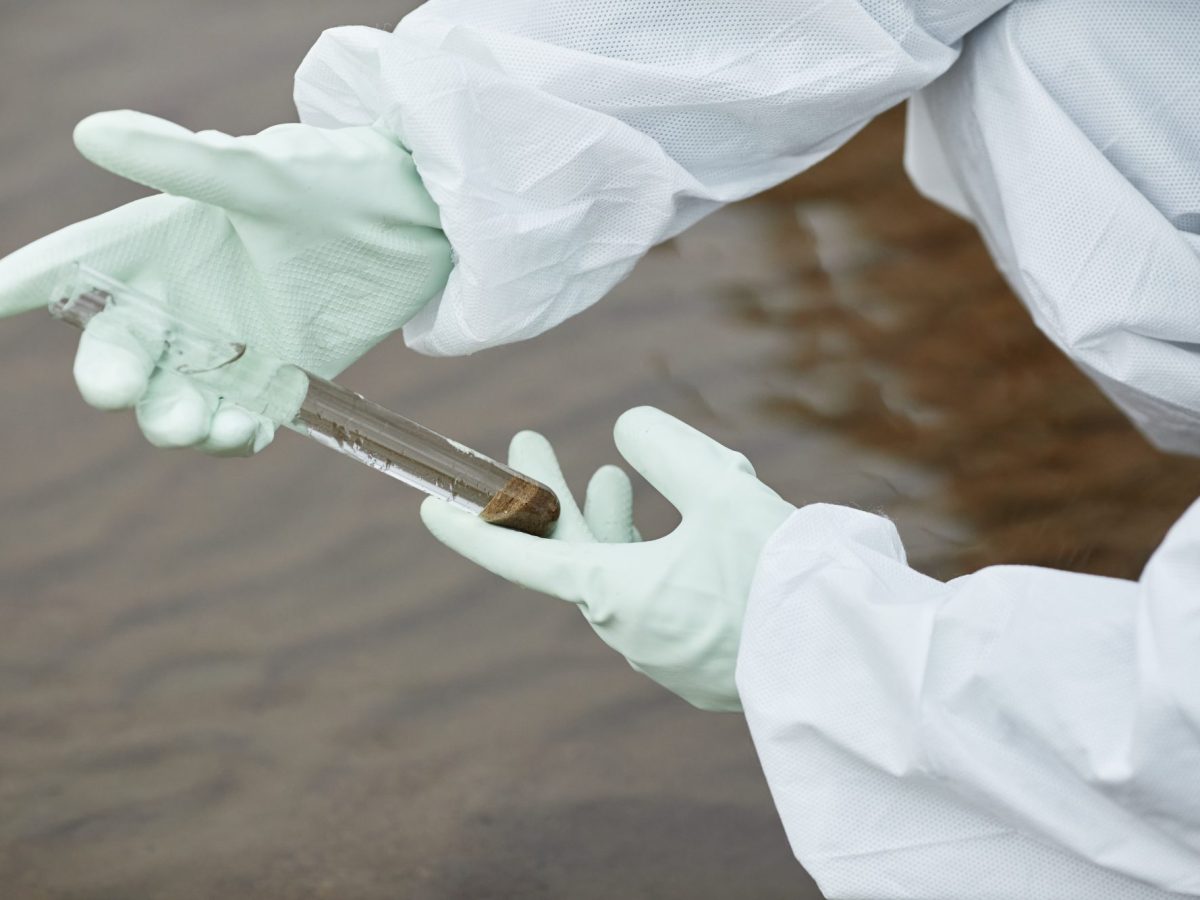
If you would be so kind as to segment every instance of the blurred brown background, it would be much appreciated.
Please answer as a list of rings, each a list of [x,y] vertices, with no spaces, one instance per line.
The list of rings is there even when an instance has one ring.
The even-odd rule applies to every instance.
[[[131,419],[86,409],[70,382],[73,334],[36,313],[0,325],[0,895],[7,897],[818,897],[789,851],[740,718],[696,712],[640,677],[595,639],[574,609],[501,583],[441,549],[416,521],[418,495],[288,434],[255,461],[220,461],[145,446]],[[610,422],[629,405],[655,403],[749,454],[765,479],[794,501],[831,500],[885,511],[898,520],[916,567],[945,578],[994,562],[1027,562],[1134,578],[1170,523],[1200,491],[1200,464],[1159,456],[1036,331],[994,271],[972,229],[916,197],[899,168],[903,117],[890,113],[798,181],[716,215],[650,256],[607,301],[540,340],[459,360],[425,360],[391,341],[345,374],[341,380],[404,413],[496,456],[517,428],[536,427],[557,443],[574,483],[615,457]],[[6,0],[0,13],[0,253],[138,195],[140,190],[83,162],[69,143],[73,123],[96,109],[134,107],[200,128],[246,133],[293,117],[289,76],[321,29],[343,23],[391,27],[410,6],[378,0],[304,3],[160,0]],[[652,535],[671,527],[671,510],[643,490],[639,523]]]

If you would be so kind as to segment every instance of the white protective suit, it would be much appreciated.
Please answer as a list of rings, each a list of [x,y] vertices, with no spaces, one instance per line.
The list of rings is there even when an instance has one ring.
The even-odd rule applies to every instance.
[[[722,205],[768,188],[828,156],[877,113],[911,96],[908,168],[924,192],[976,222],[998,264],[1041,328],[1162,448],[1200,454],[1200,8],[1191,0],[780,0],[558,0],[431,0],[391,32],[345,27],[324,34],[297,74],[296,99],[304,122],[328,127],[383,121],[410,148],[457,256],[444,296],[405,326],[406,341],[423,353],[460,354],[537,335],[597,301],[652,247]],[[760,562],[743,632],[738,684],[750,727],[795,852],[831,898],[1153,898],[1200,895],[1200,509],[1197,505],[1176,526],[1138,583],[1021,567],[990,568],[943,585],[909,569],[891,523],[865,513],[831,526],[827,507],[801,508],[774,533]]]

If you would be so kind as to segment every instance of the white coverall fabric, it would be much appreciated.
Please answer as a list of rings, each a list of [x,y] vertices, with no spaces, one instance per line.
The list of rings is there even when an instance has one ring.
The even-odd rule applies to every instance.
[[[1134,4],[1085,0],[755,0],[699,4],[671,1],[432,0],[389,33],[366,28],[335,29],[321,38],[297,74],[296,99],[304,122],[329,127],[380,122],[410,148],[458,258],[443,297],[406,325],[406,341],[423,353],[461,354],[534,336],[588,307],[626,275],[642,254],[721,205],[765,189],[828,156],[875,114],[914,94],[909,168],[924,191],[976,221],[999,265],[1038,323],[1161,447],[1200,454],[1200,72],[1200,17],[1192,0],[1155,0]],[[773,537],[758,569],[742,640],[738,685],[757,748],[795,851],[831,898],[1130,898],[1200,896],[1200,510],[1183,518],[1137,584],[1030,568],[992,568],[943,585],[909,570],[890,523],[834,506],[797,511]]]
[[[304,122],[321,126],[382,124],[406,143],[440,212],[458,261],[444,295],[405,326],[406,342],[423,353],[456,355],[535,336],[591,305],[623,278],[646,251],[725,203],[757,193],[804,170],[831,153],[877,113],[917,93],[909,169],[925,192],[976,220],[999,266],[1040,325],[1161,448],[1200,453],[1200,241],[1200,92],[1191,89],[1200,71],[1200,19],[1191,0],[1155,0],[1135,5],[1085,0],[763,0],[696,5],[673,0],[619,0],[558,4],[537,0],[430,0],[390,33],[365,27],[338,28],[323,35],[297,72],[295,99]]]
[[[382,124],[410,149],[458,259],[442,297],[405,326],[406,342],[423,353],[457,355],[535,336],[593,304],[623,278],[649,248],[683,230],[722,204],[755,194],[804,170],[835,150],[876,114],[898,103],[945,71],[957,57],[960,35],[1002,6],[1005,0],[902,2],[898,0],[752,0],[697,4],[671,0],[602,0],[562,3],[539,0],[432,0],[405,18],[393,33],[362,27],[335,28],[321,37],[297,72],[295,98],[303,122],[320,126]]]
[[[975,221],[997,264],[1042,330],[1102,388],[1158,447],[1175,452],[1200,454],[1200,89],[1200,7],[1182,0],[1129,4],[1044,0],[1019,3],[971,33],[959,62],[911,101],[909,120],[909,171],[919,189]]]
[[[1129,900],[1200,894],[1200,513],[1199,502],[1176,524],[1137,583],[1029,567],[995,567],[942,584],[908,568],[893,524],[877,515],[818,504],[798,510],[772,537],[761,558],[744,625],[737,675],[739,692],[772,791],[795,852],[831,898],[1063,898]]]

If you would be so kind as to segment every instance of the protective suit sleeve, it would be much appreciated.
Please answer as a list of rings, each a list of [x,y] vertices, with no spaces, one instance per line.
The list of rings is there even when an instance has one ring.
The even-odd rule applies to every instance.
[[[1157,898],[1200,894],[1200,507],[1199,502],[1174,526],[1137,583],[1029,567],[995,567],[942,584],[908,568],[890,521],[826,505],[801,508],[774,533],[760,560],[745,620],[737,671],[738,689],[762,764],[795,852],[830,898],[1080,898]]]
[[[381,124],[410,150],[457,257],[445,294],[404,327],[408,345],[427,354],[456,355],[537,335],[591,305],[627,274],[643,253],[718,207],[781,182],[827,156],[871,118],[941,75],[957,57],[960,37],[1008,0],[756,0],[698,4],[674,0],[608,0],[602,3],[555,3],[537,0],[431,0],[403,20],[393,33],[362,27],[337,28],[322,35],[297,72],[295,97],[303,122],[323,126]]]
[[[1200,455],[1200,147],[1200,92],[1194,88],[1200,71],[1200,17],[1190,0],[1161,0],[1132,7],[1079,0],[1019,0],[967,36],[959,61],[909,103],[908,173],[923,193],[975,221],[997,264],[1047,336],[1071,357],[1156,445],[1170,451]]]

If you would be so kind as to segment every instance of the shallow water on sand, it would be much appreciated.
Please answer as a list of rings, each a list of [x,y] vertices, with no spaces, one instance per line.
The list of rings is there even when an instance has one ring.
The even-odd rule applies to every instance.
[[[0,325],[0,510],[0,881],[11,896],[309,897],[817,897],[790,854],[740,719],[695,712],[634,673],[595,638],[573,608],[498,582],[443,550],[417,523],[418,496],[290,434],[249,463],[151,450],[129,418],[87,410],[70,385],[71,332],[36,314]],[[616,456],[609,434],[614,417],[636,403],[659,405],[750,455],[762,477],[795,502],[827,500],[884,510],[898,520],[915,566],[944,578],[993,562],[1028,562],[1133,577],[1170,523],[1200,490],[1200,464],[1158,456],[1039,334],[1003,285],[970,227],[916,198],[899,169],[900,117],[890,114],[801,180],[714,216],[650,256],[608,300],[540,340],[459,360],[423,360],[391,342],[340,379],[389,407],[495,456],[518,428],[537,428],[557,443],[573,484]],[[399,13],[384,2],[206,8],[176,0],[129,3],[52,0],[0,10],[0,83],[26,86],[6,93],[0,155],[0,252],[137,194],[77,159],[67,141],[71,124],[93,109],[130,105],[199,126],[245,133],[286,117],[289,73],[320,28],[340,22],[386,23]],[[643,488],[637,501],[640,523],[648,535],[669,529],[673,513]]]

